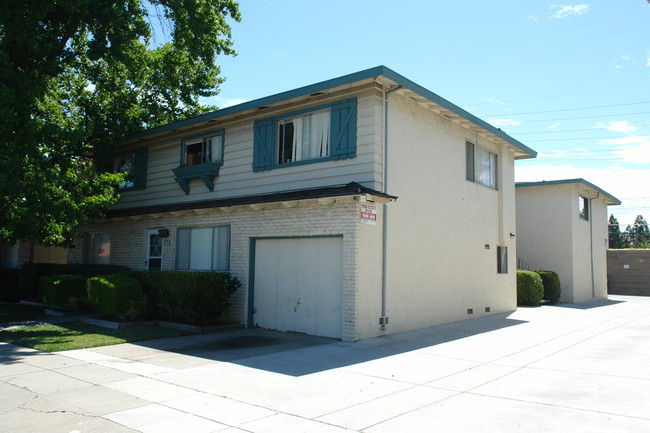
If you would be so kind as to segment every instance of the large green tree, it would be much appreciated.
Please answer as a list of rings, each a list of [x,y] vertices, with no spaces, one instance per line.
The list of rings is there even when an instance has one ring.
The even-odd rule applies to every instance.
[[[106,206],[117,201],[116,187],[123,180],[122,175],[111,173],[112,151],[121,138],[147,128],[183,119],[207,111],[198,98],[217,94],[222,79],[216,61],[218,55],[234,55],[229,20],[240,20],[238,4],[230,0],[4,0],[0,4],[0,177],[0,239],[11,242],[21,239],[48,245],[70,245],[77,235],[77,227],[101,217]]]

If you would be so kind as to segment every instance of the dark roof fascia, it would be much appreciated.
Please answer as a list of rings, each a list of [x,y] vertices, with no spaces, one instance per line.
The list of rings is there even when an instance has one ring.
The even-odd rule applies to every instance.
[[[166,132],[183,127],[210,120],[214,120],[248,110],[257,109],[265,106],[329,89],[380,76],[386,77],[399,85],[412,91],[428,99],[438,105],[475,124],[502,139],[527,154],[534,159],[538,153],[504,132],[447,100],[388,68],[382,65],[332,79],[269,96],[207,113],[177,122],[164,125],[134,134],[124,138],[125,142],[152,135]]]
[[[200,209],[226,207],[279,202],[338,197],[360,195],[367,195],[384,198],[394,201],[397,197],[365,187],[355,182],[344,185],[340,185],[316,188],[297,190],[266,194],[200,201],[149,206],[134,208],[107,210],[105,214],[107,218],[125,217],[139,215]]]
[[[516,188],[536,187],[543,186],[562,185],[575,184],[582,184],[594,190],[608,198],[610,201],[609,205],[620,205],[621,201],[617,198],[599,187],[581,178],[576,178],[574,179],[569,179],[548,181],[528,182],[520,182],[514,184]]]

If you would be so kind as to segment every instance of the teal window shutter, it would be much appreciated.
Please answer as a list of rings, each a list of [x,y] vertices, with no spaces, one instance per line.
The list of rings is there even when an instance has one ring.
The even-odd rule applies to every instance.
[[[336,102],[331,108],[331,156],[338,159],[351,158],[356,156],[357,120],[357,99],[353,98]]]
[[[134,155],[134,188],[144,188],[146,185],[147,176],[148,154],[148,147],[143,147],[135,150]]]
[[[273,118],[266,118],[264,119],[256,120],[254,124],[254,144],[253,167],[253,171],[261,171],[273,169],[273,165],[275,150],[275,123]]]

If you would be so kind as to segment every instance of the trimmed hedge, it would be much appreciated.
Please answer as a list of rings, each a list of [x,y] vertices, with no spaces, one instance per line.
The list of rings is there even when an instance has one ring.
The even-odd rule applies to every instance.
[[[19,274],[19,280],[18,284],[20,295],[23,299],[38,300],[38,287],[40,278],[44,276],[57,275],[83,275],[87,277],[109,275],[129,270],[125,267],[116,265],[84,264],[64,264],[42,263],[29,263],[22,265]]]
[[[0,302],[15,302],[20,300],[20,294],[18,286],[18,282],[19,270],[15,268],[0,268]]]
[[[86,276],[74,275],[53,275],[49,276],[40,277],[38,289],[40,299],[51,306],[64,309],[76,309],[82,307],[87,303]]]
[[[123,274],[116,274],[111,276],[101,277],[92,277],[87,280],[87,293],[91,304],[100,312],[114,317],[120,320],[129,320],[138,316],[141,312],[144,305],[144,294],[142,286],[138,280]]]
[[[216,272],[153,271],[135,271],[128,274],[141,282],[147,298],[154,314],[159,317],[168,320],[191,324],[202,325],[220,317],[226,312],[230,305],[229,298],[241,285],[237,278],[228,273]]]
[[[551,304],[557,304],[560,298],[561,294],[561,285],[559,277],[557,273],[552,271],[536,270],[535,272],[541,277],[543,285],[543,299],[547,301]]]
[[[543,284],[540,275],[533,271],[517,270],[517,304],[525,306],[539,306],[544,294]]]

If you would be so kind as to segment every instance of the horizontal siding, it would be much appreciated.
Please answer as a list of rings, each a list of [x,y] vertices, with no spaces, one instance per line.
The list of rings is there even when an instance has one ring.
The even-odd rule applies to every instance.
[[[224,163],[215,182],[215,189],[211,193],[200,179],[190,182],[190,195],[185,195],[174,179],[172,170],[179,165],[181,138],[193,134],[187,133],[150,144],[147,183],[146,189],[124,192],[119,203],[111,207],[114,209],[236,197],[316,187],[344,184],[354,181],[381,191],[382,144],[383,136],[381,95],[377,92],[366,92],[358,96],[357,117],[357,157],[348,159],[336,160],[274,169],[269,171],[252,172],[253,152],[253,120],[222,125],[215,124],[213,129],[225,127]]]

